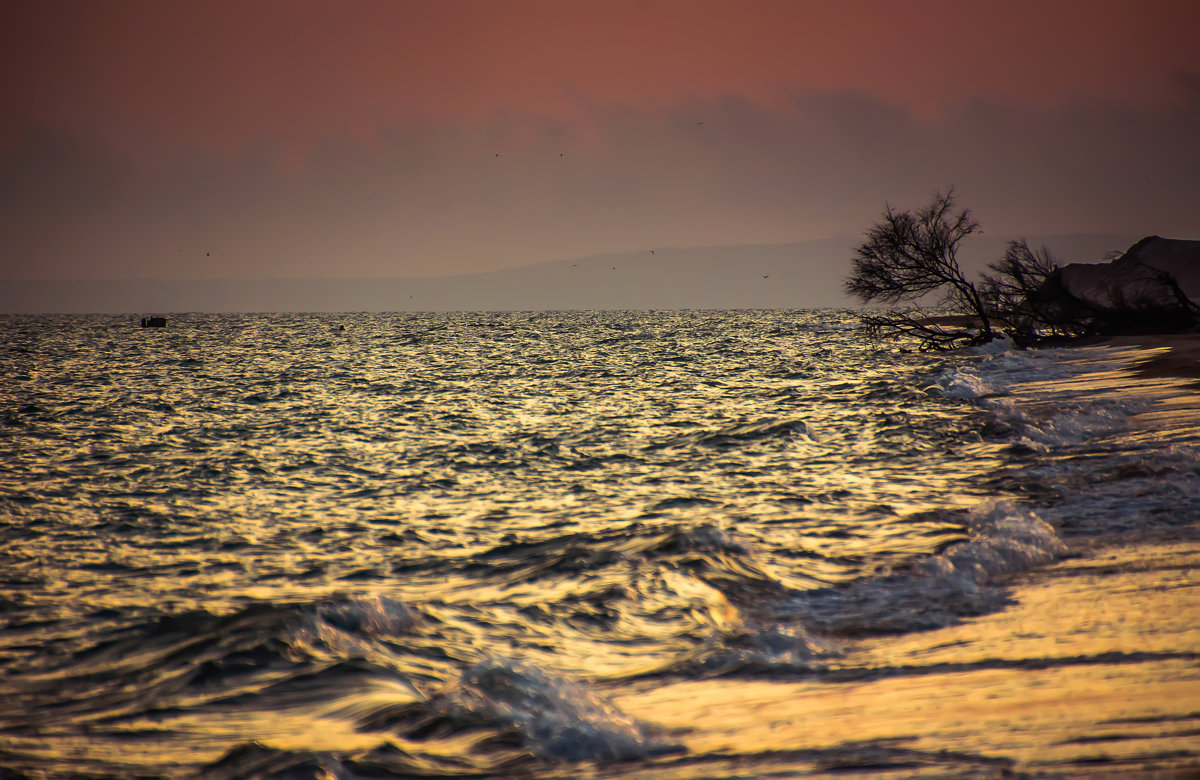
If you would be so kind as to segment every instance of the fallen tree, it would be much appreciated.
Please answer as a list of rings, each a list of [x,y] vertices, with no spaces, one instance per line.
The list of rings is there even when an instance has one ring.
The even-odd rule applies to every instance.
[[[934,194],[929,204],[914,212],[886,207],[881,220],[869,230],[855,253],[844,289],[862,301],[886,306],[859,313],[864,326],[876,336],[905,335],[918,339],[921,350],[940,350],[985,343],[1003,335],[1022,347],[1081,338],[1132,333],[1165,333],[1196,329],[1200,321],[1200,242],[1147,237],[1109,263],[1074,263],[1061,268],[1046,247],[1034,251],[1024,240],[1010,242],[1002,258],[990,264],[978,283],[966,278],[957,259],[961,240],[979,232],[979,223],[966,208],[956,208],[954,189]]]
[[[1002,259],[989,265],[989,272],[983,274],[982,291],[985,303],[1004,334],[1019,346],[1029,346],[1047,341],[1075,339],[1087,334],[1087,326],[1075,318],[1062,316],[1053,304],[1039,294],[1060,269],[1047,247],[1034,251],[1024,239],[1009,242]]]
[[[886,207],[881,221],[871,228],[852,259],[852,271],[845,283],[846,291],[866,303],[907,304],[903,309],[894,308],[865,312],[860,315],[865,326],[874,334],[883,336],[905,334],[920,338],[922,349],[945,349],[990,341],[998,335],[993,329],[991,313],[980,290],[964,276],[957,255],[960,242],[981,228],[968,209],[955,209],[955,192],[951,189],[945,193],[936,192],[930,203],[915,212]],[[978,327],[946,328],[938,315],[955,315],[968,319]],[[940,299],[933,309],[920,305],[932,293],[941,293]]]

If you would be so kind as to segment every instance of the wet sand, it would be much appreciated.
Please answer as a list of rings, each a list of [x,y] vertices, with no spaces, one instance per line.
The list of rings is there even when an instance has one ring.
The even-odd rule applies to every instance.
[[[1155,378],[1170,377],[1200,379],[1200,334],[1172,334],[1152,336],[1126,336],[1114,338],[1103,343],[1117,347],[1126,346],[1134,346],[1158,350],[1156,354],[1139,363],[1134,370],[1139,376]]]

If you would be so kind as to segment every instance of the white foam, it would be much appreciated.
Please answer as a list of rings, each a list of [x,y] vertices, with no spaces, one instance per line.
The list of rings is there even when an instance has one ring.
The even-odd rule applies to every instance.
[[[364,597],[323,603],[316,608],[317,616],[325,623],[343,630],[353,631],[364,635],[388,638],[407,632],[420,618],[419,613],[401,602],[381,595],[374,595]]]
[[[1016,349],[1007,338],[972,348],[966,352],[968,362],[944,369],[929,389],[935,393],[958,398],[977,398],[1005,393],[1015,383],[1053,378],[1078,373],[1080,369],[1061,364],[1049,350],[1038,352]]]
[[[385,666],[388,653],[382,644],[407,634],[423,619],[418,611],[396,600],[378,594],[322,602],[304,610],[304,621],[295,628],[294,641],[298,647],[305,647],[319,655],[331,652],[340,656],[352,656],[379,660]]]
[[[750,549],[741,541],[735,538],[730,534],[714,525],[706,523],[693,526],[679,526],[676,531],[676,538],[681,548],[691,551],[705,552],[710,551],[730,552],[745,555],[751,554]]]
[[[569,761],[626,760],[678,750],[678,745],[657,739],[650,727],[625,714],[584,684],[562,678],[531,665],[496,659],[478,662],[464,672],[456,689],[450,692],[446,702],[460,717],[476,718],[514,730],[522,736],[528,748],[541,757]]]
[[[809,671],[821,665],[822,661],[832,653],[832,645],[829,641],[812,636],[798,623],[765,627],[742,627],[735,633],[718,636],[714,645],[703,650],[691,658],[688,665],[704,675],[729,671],[758,671],[765,670],[795,672]]]
[[[939,379],[939,384],[943,386],[953,385],[958,377],[970,377],[987,387],[987,392],[965,397],[978,397],[987,393],[995,394],[1007,392],[1012,386],[1024,382],[1045,381],[1062,379],[1097,369],[1095,362],[1077,360],[1078,355],[1064,349],[1024,350],[1016,349],[1006,340],[973,348],[967,354],[971,355],[969,364],[946,370]]]
[[[1016,349],[1015,344],[1007,337],[1000,337],[984,344],[973,347],[969,350],[975,354],[997,354],[1012,351]]]
[[[1046,451],[1082,443],[1123,428],[1127,422],[1130,412],[1123,408],[1098,406],[1090,408],[1069,410],[1037,422],[1025,419],[1018,442],[1036,450]]]
[[[919,569],[934,576],[948,576],[978,585],[985,585],[993,581],[1052,561],[1067,551],[1066,545],[1050,525],[1031,512],[1015,508],[1010,502],[1000,501],[982,505],[974,510],[968,528],[970,539],[952,546],[941,553],[926,559],[919,564]]]
[[[971,368],[957,368],[945,373],[939,378],[937,383],[927,388],[927,392],[954,398],[977,398],[994,393],[992,385]]]

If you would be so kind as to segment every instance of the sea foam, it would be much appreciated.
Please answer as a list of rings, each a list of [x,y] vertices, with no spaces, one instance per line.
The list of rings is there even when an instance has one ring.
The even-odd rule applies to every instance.
[[[438,705],[457,720],[477,722],[499,728],[522,740],[527,748],[542,758],[571,761],[637,758],[680,750],[679,746],[660,737],[652,727],[628,716],[585,684],[558,676],[532,665],[500,659],[488,659],[475,664],[464,671],[458,685],[441,698]]]
[[[984,585],[1004,577],[1050,562],[1067,551],[1066,545],[1050,525],[1030,511],[1018,509],[1009,501],[987,502],[972,510],[968,530],[970,538],[918,563],[917,569],[932,576],[960,579],[976,585]]]

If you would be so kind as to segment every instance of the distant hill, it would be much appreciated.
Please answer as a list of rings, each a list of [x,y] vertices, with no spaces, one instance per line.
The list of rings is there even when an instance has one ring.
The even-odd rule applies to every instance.
[[[482,274],[416,279],[119,280],[82,280],[60,281],[16,280],[0,282],[0,313],[126,313],[306,311],[318,312],[391,311],[803,308],[852,306],[841,288],[857,238],[840,237],[799,243],[681,248],[667,248],[550,262]],[[1032,245],[1049,245],[1061,263],[1101,260],[1110,251],[1125,249],[1141,236],[1084,234],[1027,237]],[[964,244],[962,261],[971,274],[1000,256],[1009,237],[979,236]]]

